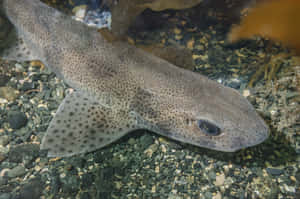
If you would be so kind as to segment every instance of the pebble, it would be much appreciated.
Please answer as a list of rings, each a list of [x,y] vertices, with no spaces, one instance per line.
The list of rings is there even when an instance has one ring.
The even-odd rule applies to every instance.
[[[4,153],[0,152],[0,163],[4,160],[6,159],[6,155]]]
[[[7,180],[2,176],[0,176],[0,186],[6,184],[7,182]]]
[[[208,175],[209,179],[214,180],[216,179],[216,173],[213,171],[209,171]]]
[[[222,196],[220,192],[217,193],[217,194],[213,196],[213,199],[222,199]]]
[[[212,193],[210,192],[205,192],[204,195],[206,199],[211,199],[212,197]]]
[[[0,98],[3,98],[9,101],[14,101],[18,96],[18,92],[19,94],[18,90],[15,89],[11,87],[0,87]]]
[[[152,136],[148,134],[143,135],[140,139],[140,141],[141,145],[145,147],[146,148],[154,142],[154,140]]]
[[[281,175],[283,172],[283,170],[275,168],[266,168],[267,172],[272,175]]]
[[[27,160],[31,159],[33,161],[39,154],[39,145],[35,144],[21,144],[23,145],[18,145],[15,147],[11,148],[9,152],[9,156],[8,157],[10,162],[21,163],[26,157],[26,161]]]
[[[285,183],[283,186],[285,190],[285,191],[295,193],[296,191],[295,187],[286,185]]]
[[[0,146],[6,147],[5,146],[9,143],[10,139],[9,136],[5,135],[1,136],[0,137]]]
[[[156,152],[158,148],[158,145],[157,144],[153,144],[149,146],[150,147],[143,152],[149,157],[152,157],[152,154]]]
[[[32,82],[24,82],[24,83],[20,89],[23,91],[26,91],[31,90],[35,88],[35,84]]]
[[[11,194],[7,193],[1,193],[0,195],[0,199],[11,199]]]
[[[19,129],[23,127],[27,124],[27,118],[25,114],[21,112],[17,111],[10,111],[8,114],[8,123],[9,123],[11,128],[15,129]]]
[[[130,145],[134,145],[136,142],[137,141],[133,138],[130,138],[128,141],[128,142]]]
[[[89,193],[87,192],[81,192],[79,197],[81,198],[79,199],[90,199],[91,197]]]
[[[290,176],[290,179],[295,182],[298,180],[293,176]]]
[[[18,72],[24,72],[25,70],[23,66],[21,64],[17,63],[15,65],[17,73]]]
[[[5,75],[0,74],[0,87],[2,87],[6,85],[6,84],[10,79],[10,77]]]
[[[20,190],[19,198],[26,199],[26,198],[31,199],[36,199],[41,198],[41,195],[44,188],[43,182],[41,182],[41,179],[37,177],[32,179],[31,179],[22,186]]]
[[[24,167],[20,165],[15,167],[14,168],[7,171],[6,174],[9,178],[13,178],[17,177],[22,176],[26,173],[26,171],[25,167]]]
[[[218,175],[216,176],[216,180],[214,184],[217,186],[220,186],[224,184],[225,179],[225,175],[223,174]]]

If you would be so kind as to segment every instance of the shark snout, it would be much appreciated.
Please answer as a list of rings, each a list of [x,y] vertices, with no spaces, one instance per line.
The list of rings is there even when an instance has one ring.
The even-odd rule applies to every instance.
[[[232,152],[245,148],[251,147],[259,144],[265,141],[269,136],[269,132],[270,132],[268,127],[262,119],[261,120],[259,123],[255,123],[255,127],[250,127],[247,129],[238,129],[238,130],[242,136],[239,136],[232,138],[231,147],[228,148],[231,149]]]

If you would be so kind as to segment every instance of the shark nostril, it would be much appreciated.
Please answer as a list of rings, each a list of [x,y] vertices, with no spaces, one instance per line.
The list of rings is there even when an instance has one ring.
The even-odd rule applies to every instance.
[[[198,120],[198,126],[200,129],[201,130],[206,134],[212,136],[217,136],[221,134],[221,129],[219,127],[212,123],[208,121],[204,120]]]

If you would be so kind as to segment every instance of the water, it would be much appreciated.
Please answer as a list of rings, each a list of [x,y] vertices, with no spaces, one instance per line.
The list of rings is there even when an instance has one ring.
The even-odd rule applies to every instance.
[[[97,151],[68,158],[47,158],[45,152],[39,150],[39,144],[55,111],[67,92],[72,89],[47,69],[41,68],[39,62],[29,62],[19,63],[0,60],[0,198],[134,198],[296,198],[299,193],[300,165],[299,150],[299,95],[298,90],[300,69],[294,57],[282,58],[272,61],[278,54],[288,51],[278,45],[263,39],[242,41],[233,45],[226,43],[226,34],[235,19],[231,17],[226,17],[226,9],[217,9],[217,4],[206,2],[193,9],[178,11],[166,11],[158,13],[145,12],[128,34],[131,42],[137,45],[159,43],[163,45],[180,45],[190,49],[194,56],[195,66],[194,71],[205,75],[221,83],[239,90],[253,105],[269,125],[272,131],[269,139],[260,145],[233,153],[223,153],[176,142],[149,132],[140,131]],[[90,22],[90,15],[84,15],[83,22],[101,27],[110,25],[110,15],[108,11],[103,12],[93,3],[89,12],[95,14]],[[256,71],[267,65],[280,65],[281,69],[276,75],[276,79],[269,82],[260,77],[251,89],[248,84]],[[71,11],[74,7],[93,2],[79,1],[72,6],[62,2],[59,8]],[[95,23],[96,18],[99,22]]]

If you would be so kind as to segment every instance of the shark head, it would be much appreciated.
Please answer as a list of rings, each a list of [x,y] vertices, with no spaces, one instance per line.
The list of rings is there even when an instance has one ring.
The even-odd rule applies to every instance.
[[[269,136],[269,130],[263,119],[257,113],[252,105],[237,91],[229,87],[225,87],[218,83],[202,77],[201,79],[191,75],[189,82],[189,86],[180,91],[180,89],[171,95],[167,92],[161,92],[165,93],[156,98],[161,100],[154,104],[159,104],[158,113],[154,111],[147,111],[153,113],[151,118],[156,118],[153,121],[163,134],[176,140],[187,143],[215,150],[227,152],[233,152],[240,149],[256,145],[264,141]],[[179,84],[184,85],[185,80],[178,79]],[[174,86],[177,83],[173,82]]]

